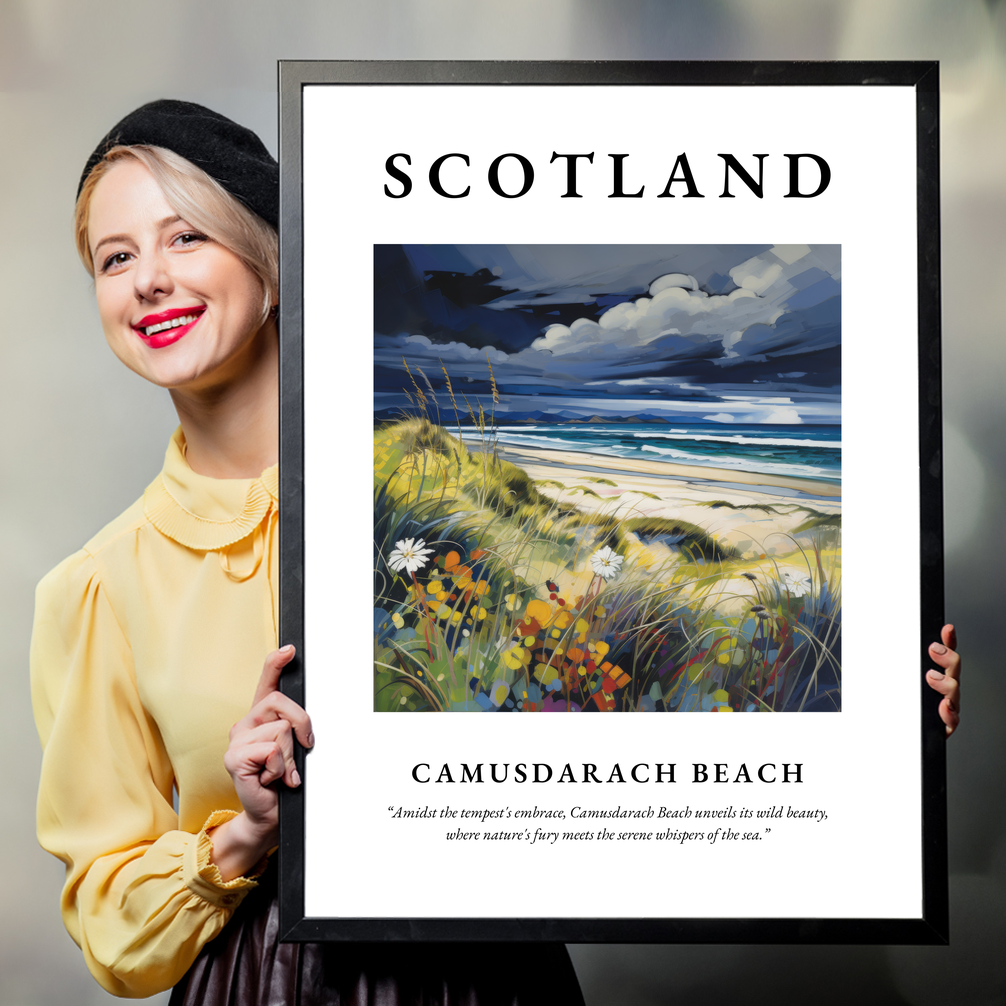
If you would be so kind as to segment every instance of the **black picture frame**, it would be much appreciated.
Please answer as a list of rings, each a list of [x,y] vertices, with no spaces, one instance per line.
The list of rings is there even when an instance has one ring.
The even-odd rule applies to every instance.
[[[311,759],[298,749],[297,760],[304,784],[299,790],[282,790],[279,862],[281,931],[286,941],[527,941],[677,943],[939,944],[949,942],[944,731],[936,711],[939,697],[924,684],[928,641],[938,639],[944,609],[943,586],[940,338],[939,75],[936,62],[526,62],[282,61],[279,66],[281,197],[280,219],[281,447],[281,569],[280,640],[297,644],[299,654],[283,675],[283,691],[311,711],[309,672],[311,653],[304,648],[304,571],[311,560],[304,547],[304,455],[302,131],[302,98],[305,86],[416,84],[448,87],[463,84],[500,88],[524,85],[643,85],[657,89],[692,85],[786,87],[800,86],[913,87],[916,108],[919,444],[921,625],[916,661],[923,718],[920,728],[922,881],[923,901],[918,918],[366,918],[312,917],[305,914],[305,807],[312,797]],[[334,870],[352,868],[336,860]]]

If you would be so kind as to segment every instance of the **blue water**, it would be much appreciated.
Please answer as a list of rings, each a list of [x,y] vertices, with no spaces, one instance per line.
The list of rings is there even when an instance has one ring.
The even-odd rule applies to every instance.
[[[495,428],[499,444],[505,446],[588,452],[616,457],[726,469],[787,477],[813,478],[836,482],[841,481],[841,427],[816,425],[716,424],[671,423],[641,424],[547,425],[504,425]],[[472,428],[462,431],[465,442],[479,443],[482,437]]]

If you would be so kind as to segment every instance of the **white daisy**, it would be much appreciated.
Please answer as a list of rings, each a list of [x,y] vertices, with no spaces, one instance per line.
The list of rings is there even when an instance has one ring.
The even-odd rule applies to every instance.
[[[433,549],[424,548],[426,542],[422,539],[407,539],[396,542],[395,548],[388,557],[388,562],[392,570],[397,571],[404,569],[409,573],[413,573],[425,566],[428,560],[428,556],[433,553]]]
[[[618,555],[609,547],[605,546],[597,550],[590,559],[594,573],[607,581],[615,577],[619,572],[624,558]]]
[[[811,591],[812,587],[810,576],[787,571],[782,574],[783,583],[789,594],[793,597],[798,597],[803,596]]]

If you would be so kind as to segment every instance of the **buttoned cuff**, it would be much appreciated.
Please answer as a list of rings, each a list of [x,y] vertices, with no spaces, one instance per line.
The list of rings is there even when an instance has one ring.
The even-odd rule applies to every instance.
[[[224,881],[217,866],[211,860],[213,846],[208,831],[236,817],[238,812],[231,810],[213,811],[194,840],[187,843],[183,857],[183,877],[187,887],[198,896],[219,908],[232,910],[238,906],[250,890],[258,886],[256,880],[264,871],[269,863],[266,855],[247,875]]]

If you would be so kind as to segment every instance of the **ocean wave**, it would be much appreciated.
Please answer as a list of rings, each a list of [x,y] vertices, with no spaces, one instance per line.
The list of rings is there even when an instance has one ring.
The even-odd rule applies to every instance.
[[[537,425],[531,424],[522,424],[518,425],[498,425],[493,428],[498,432],[513,433],[556,431],[575,434],[589,433],[597,435],[618,436],[625,436],[625,431],[619,426],[608,426],[577,424],[541,424]]]
[[[788,438],[780,439],[764,437],[753,437],[741,435],[727,436],[720,436],[685,433],[680,436],[677,432],[667,433],[646,432],[648,433],[634,433],[633,437],[645,439],[662,439],[721,442],[744,445],[809,447],[841,449],[841,441],[828,441],[804,440]]]
[[[555,436],[534,436],[523,433],[516,435],[511,434],[505,438],[499,438],[501,443],[526,444],[530,446],[537,444],[548,446],[562,445],[572,449],[588,450],[591,445],[582,441]],[[478,442],[482,441],[482,436],[476,432],[471,433],[462,432],[462,440]],[[497,428],[498,433],[501,428]]]
[[[701,467],[710,467],[734,469],[762,474],[774,474],[801,477],[813,477],[836,480],[839,476],[834,470],[807,465],[764,462],[753,462],[742,458],[721,456],[713,457],[692,454],[677,450],[649,445],[643,445],[642,450],[673,458]]]
[[[471,427],[463,431],[462,440],[471,445],[499,443],[500,448],[550,449],[629,459],[647,457],[696,466],[796,477],[810,477],[838,481],[840,477],[840,442],[804,441],[793,438],[763,438],[749,435],[752,431],[723,436],[710,433],[693,433],[673,428],[671,433],[650,431],[643,433],[622,427],[606,426],[558,426],[547,424],[488,428],[484,437]],[[713,454],[703,452],[698,441],[708,441]],[[646,442],[659,439],[667,446]]]

